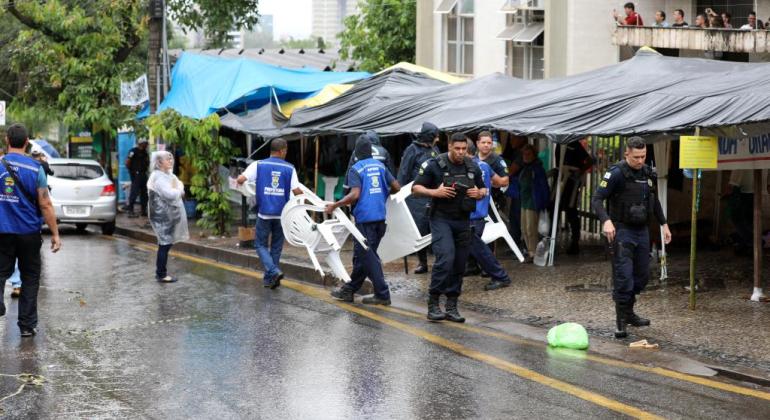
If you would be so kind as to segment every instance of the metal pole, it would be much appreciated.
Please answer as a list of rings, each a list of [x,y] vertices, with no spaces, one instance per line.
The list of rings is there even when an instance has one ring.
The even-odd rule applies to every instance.
[[[547,266],[553,266],[554,262],[554,256],[556,244],[556,238],[559,221],[559,216],[560,214],[559,209],[561,198],[563,168],[566,152],[566,145],[562,144],[559,149],[560,151],[556,190],[554,212],[551,230],[551,238]]]
[[[692,192],[691,225],[691,239],[690,260],[690,264],[689,268],[690,272],[689,310],[695,310],[696,305],[695,282],[696,248],[697,236],[697,208],[698,186],[698,177],[701,172],[697,169],[692,169],[691,173],[693,177]],[[695,136],[700,136],[700,128],[696,126]]]
[[[690,261],[690,283],[689,306],[689,310],[694,310],[696,305],[695,284],[696,245],[697,239],[697,206],[698,184],[698,176],[701,170],[693,169],[692,172],[693,176],[691,220],[691,238]]]
[[[318,186],[319,174],[318,175],[319,167],[320,145],[319,136],[315,136],[315,160],[314,183],[314,188],[317,194],[318,190]]]
[[[761,216],[762,204],[762,198],[764,187],[762,183],[762,169],[754,169],[754,200],[753,223],[754,264],[754,292],[752,297],[756,296],[758,301],[762,294],[761,290],[762,270],[762,243],[761,239],[762,227],[762,220]]]

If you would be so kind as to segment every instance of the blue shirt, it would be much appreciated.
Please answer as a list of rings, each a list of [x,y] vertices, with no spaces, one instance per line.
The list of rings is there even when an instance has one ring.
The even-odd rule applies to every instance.
[[[470,216],[471,220],[477,220],[485,218],[488,214],[491,196],[491,194],[488,194],[480,200],[477,201],[476,205],[476,209]],[[482,177],[485,185],[488,191],[491,189],[491,178],[493,169],[490,165],[483,161],[476,155],[473,159],[479,166],[482,172]]]
[[[373,158],[368,158],[355,163],[348,174],[349,186],[352,188],[360,188],[360,195],[353,209],[353,213],[356,223],[362,223],[384,221],[386,217],[386,202],[388,198],[390,188],[390,184],[394,181],[394,177],[386,168],[383,163]]]
[[[6,169],[4,165],[0,165],[0,178],[3,182],[0,194],[0,233],[21,234],[32,234],[41,232],[42,221],[37,200],[37,189],[47,187],[47,179],[41,165],[35,160],[29,157],[14,153],[4,156],[22,185],[17,185]],[[27,198],[27,194],[34,197],[33,203]],[[28,193],[22,192],[21,188]]]

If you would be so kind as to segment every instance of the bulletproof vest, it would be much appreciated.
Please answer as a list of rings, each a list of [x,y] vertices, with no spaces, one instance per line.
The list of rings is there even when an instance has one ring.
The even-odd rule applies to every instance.
[[[610,197],[609,202],[610,218],[614,221],[633,226],[642,226],[647,224],[653,211],[653,205],[655,197],[655,176],[650,166],[644,165],[641,170],[636,173],[624,162],[614,166],[619,168],[624,178],[624,184],[622,190],[617,192]]]
[[[465,157],[462,166],[450,164],[448,156],[445,152],[436,158],[440,170],[442,174],[442,185],[454,187],[456,193],[455,197],[447,199],[433,199],[431,206],[431,210],[434,215],[437,212],[445,216],[456,218],[467,218],[469,214],[476,209],[476,200],[471,198],[467,197],[467,190],[475,186],[475,181],[474,164],[470,158]]]
[[[415,154],[414,165],[411,169],[411,174],[410,181],[411,181],[417,178],[421,165],[426,161],[434,157],[438,154],[435,146],[425,147],[427,146],[422,146],[412,143],[415,150]]]
[[[137,148],[132,149],[133,155],[130,159],[130,167],[127,169],[131,172],[147,172],[149,165],[149,156],[148,152],[137,147]]]

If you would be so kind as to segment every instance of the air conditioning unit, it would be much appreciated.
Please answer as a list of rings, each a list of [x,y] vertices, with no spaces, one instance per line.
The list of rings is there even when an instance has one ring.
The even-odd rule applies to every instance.
[[[544,7],[545,0],[526,0],[526,1],[528,8],[533,9],[537,9],[541,10],[545,8]]]

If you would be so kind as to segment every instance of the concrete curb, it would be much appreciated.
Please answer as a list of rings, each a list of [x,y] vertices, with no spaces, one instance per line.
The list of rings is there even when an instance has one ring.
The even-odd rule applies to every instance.
[[[229,250],[188,242],[184,242],[174,245],[174,250],[190,255],[213,260],[215,261],[261,272],[261,265],[259,259],[256,255],[250,255]],[[336,285],[339,280],[329,275],[321,276],[313,267],[299,264],[292,262],[282,261],[280,267],[286,276],[309,283],[326,287]],[[156,244],[157,240],[155,235],[135,229],[126,228],[121,226],[116,226],[115,234],[147,243]],[[371,286],[365,282],[361,292],[370,293]]]

